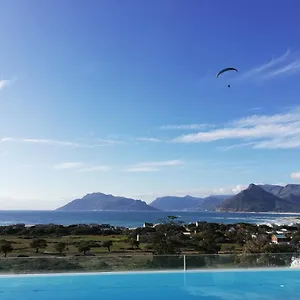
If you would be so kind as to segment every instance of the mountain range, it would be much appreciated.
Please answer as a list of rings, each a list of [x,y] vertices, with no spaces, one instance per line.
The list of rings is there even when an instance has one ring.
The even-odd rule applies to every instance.
[[[89,211],[93,210],[102,211],[210,211],[233,212],[300,212],[300,185],[294,184],[289,184],[285,186],[273,185],[260,185],[250,184],[246,189],[235,195],[212,195],[204,198],[189,196],[189,195],[182,197],[173,196],[159,197],[149,204],[141,200],[134,199],[98,193],[87,194],[83,198],[74,200],[64,206],[56,210],[79,211]]]
[[[223,202],[215,209],[218,211],[245,212],[300,212],[300,193],[298,196],[285,192],[281,194],[277,187],[272,187],[269,185],[265,186],[261,186],[253,184],[250,184],[248,188],[242,191],[234,196],[227,199]],[[276,195],[285,195],[285,197],[280,197]],[[284,191],[286,187],[283,187],[282,191]]]
[[[222,201],[231,195],[213,195],[204,198],[188,196],[181,197],[173,196],[169,196],[157,198],[152,202],[150,204],[151,206],[164,211],[211,211],[215,209],[218,205],[222,203]]]

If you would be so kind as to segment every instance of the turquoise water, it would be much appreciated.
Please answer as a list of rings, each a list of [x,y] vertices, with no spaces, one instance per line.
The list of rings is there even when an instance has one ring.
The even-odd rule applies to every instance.
[[[206,300],[300,300],[300,271],[292,269],[275,270],[255,270],[187,272],[163,272],[117,273],[74,275],[12,276],[0,277],[0,300],[7,300],[54,300],[94,300],[98,299],[117,300],[134,300],[138,299],[147,300],[180,300],[198,299]]]

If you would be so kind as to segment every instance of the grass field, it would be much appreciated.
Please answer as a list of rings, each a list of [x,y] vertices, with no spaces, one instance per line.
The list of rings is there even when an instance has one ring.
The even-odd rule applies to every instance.
[[[140,249],[133,249],[130,243],[126,241],[127,237],[122,235],[116,236],[107,236],[92,235],[88,236],[66,236],[58,238],[44,238],[47,242],[47,248],[43,249],[40,249],[39,254],[36,254],[36,249],[31,248],[30,244],[32,240],[31,238],[11,236],[5,236],[5,240],[10,241],[13,247],[14,251],[8,255],[13,256],[23,255],[34,256],[42,254],[40,253],[51,254],[56,253],[55,245],[60,242],[64,242],[68,245],[65,251],[64,250],[65,255],[71,255],[78,254],[78,245],[83,242],[87,242],[88,244],[92,245],[91,249],[91,253],[96,254],[101,254],[117,252],[117,253],[124,252],[124,253],[129,252],[140,252],[145,251],[146,244],[140,243]],[[107,248],[101,247],[101,242],[111,240],[113,244],[109,252]]]
[[[13,251],[7,255],[10,257],[14,257],[22,255],[27,256],[54,255],[58,255],[55,245],[60,242],[66,243],[66,250],[64,251],[64,255],[69,256],[79,255],[78,247],[80,243],[85,242],[90,245],[90,253],[94,255],[110,255],[123,253],[130,254],[146,253],[150,245],[145,243],[140,243],[139,249],[133,248],[130,242],[127,241],[127,235],[110,235],[106,236],[102,235],[67,236],[59,237],[49,237],[44,239],[47,241],[47,248],[39,250],[39,253],[36,253],[36,249],[30,247],[30,243],[32,242],[32,238],[11,236],[10,235],[0,238],[0,240],[4,238],[12,243]],[[237,244],[221,244],[221,248],[220,253],[237,253],[242,252],[242,247]],[[109,250],[101,245],[105,241],[112,241],[112,246]],[[182,254],[197,254],[194,250],[182,249]]]

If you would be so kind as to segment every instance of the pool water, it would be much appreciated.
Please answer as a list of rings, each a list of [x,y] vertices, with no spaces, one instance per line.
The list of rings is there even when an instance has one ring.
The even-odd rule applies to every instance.
[[[153,272],[119,273],[55,275],[48,275],[0,276],[0,300],[7,300],[76,300],[97,300],[101,299],[114,300],[118,299],[127,300],[151,300],[187,300],[191,299],[214,300],[300,300],[300,270],[290,269],[276,269],[274,270],[249,270],[181,272]]]

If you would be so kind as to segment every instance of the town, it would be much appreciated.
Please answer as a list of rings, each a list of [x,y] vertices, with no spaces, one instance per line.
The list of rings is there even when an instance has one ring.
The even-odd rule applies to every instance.
[[[182,266],[182,257],[187,256],[191,267],[208,267],[213,263],[219,266],[282,266],[290,264],[292,257],[296,256],[299,248],[300,234],[300,225],[260,225],[244,223],[232,224],[225,224],[202,222],[198,222],[187,224],[177,221],[175,216],[170,216],[158,224],[146,223],[141,227],[132,229],[121,227],[116,227],[106,224],[82,224],[66,226],[53,224],[28,226],[19,224],[0,227],[1,243],[0,249],[3,253],[0,270],[6,271],[11,269],[15,271],[34,268],[52,270],[74,269],[86,268],[87,260],[89,270],[109,270],[117,268],[128,267],[126,261],[120,262],[120,258],[129,257],[133,268],[169,267]],[[93,260],[97,260],[97,264],[92,264]]]

